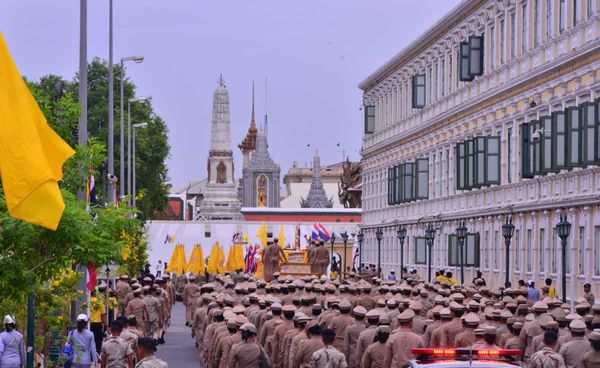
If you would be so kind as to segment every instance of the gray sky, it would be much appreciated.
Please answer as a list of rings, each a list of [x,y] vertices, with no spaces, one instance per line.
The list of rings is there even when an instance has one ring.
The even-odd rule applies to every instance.
[[[322,165],[341,161],[343,148],[352,160],[359,160],[362,127],[361,94],[357,86],[359,82],[417,37],[457,4],[460,0],[325,0],[301,1],[279,0],[170,0],[115,0],[114,62],[125,56],[141,54],[147,57],[143,63],[129,66],[129,74],[138,86],[140,95],[152,96],[155,111],[166,120],[170,131],[171,157],[168,163],[171,181],[176,187],[206,176],[206,161],[209,147],[212,95],[219,72],[225,76],[231,99],[232,144],[235,155],[237,176],[241,175],[241,156],[237,145],[247,132],[251,110],[251,83],[256,81],[257,115],[261,121],[265,110],[264,78],[268,76],[269,143],[271,155],[286,173],[293,160],[303,164],[312,161],[314,148],[320,149]],[[0,5],[0,29],[22,74],[35,79],[50,73],[71,78],[78,67],[79,29],[79,0],[1,0]],[[88,6],[88,57],[108,58],[108,0],[90,0]]]

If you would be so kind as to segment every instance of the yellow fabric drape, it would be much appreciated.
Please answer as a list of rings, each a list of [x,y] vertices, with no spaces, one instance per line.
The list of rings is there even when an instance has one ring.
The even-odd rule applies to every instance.
[[[182,275],[186,274],[186,267],[187,263],[186,260],[185,249],[183,244],[178,244],[177,247],[177,255],[176,262],[174,270],[177,274]]]
[[[268,237],[266,228],[264,224],[262,224],[256,234],[257,238],[261,241],[263,247],[266,246],[267,246],[267,241]]]
[[[173,250],[172,254],[168,263],[167,268],[166,267],[167,272],[174,272],[176,265],[178,254],[178,246],[177,244]]]
[[[196,244],[193,249],[188,262],[187,267],[187,271],[194,274],[202,276],[205,276],[204,257],[202,248],[200,244]]]
[[[265,248],[261,247],[258,251],[258,255],[259,255],[258,259],[256,261],[256,270],[254,274],[254,275],[256,279],[260,279],[264,278],[264,265],[262,261],[262,255],[264,252]]]
[[[222,274],[224,273],[225,257],[223,249],[217,241],[213,246],[210,253],[207,267],[207,271],[211,274],[218,274],[216,273]]]
[[[235,271],[241,269],[243,270],[245,266],[244,256],[244,252],[243,248],[241,244],[235,244],[230,247],[226,265],[226,271]]]
[[[286,238],[283,229],[283,225],[280,225],[278,237],[279,245],[283,248],[285,247],[286,243]]]
[[[62,168],[64,162],[75,153],[48,124],[36,101],[19,73],[1,33],[0,34],[0,174],[9,214],[16,218],[54,230],[58,227],[65,206],[58,184],[63,175]]]

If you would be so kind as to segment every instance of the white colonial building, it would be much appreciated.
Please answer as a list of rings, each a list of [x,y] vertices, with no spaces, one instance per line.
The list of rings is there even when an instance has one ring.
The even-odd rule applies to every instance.
[[[365,110],[365,133],[363,139],[363,227],[365,235],[363,262],[377,264],[376,228],[383,229],[381,261],[384,275],[391,269],[399,269],[400,247],[396,232],[399,224],[407,226],[404,263],[418,269],[421,275],[427,276],[427,249],[424,239],[426,225],[431,223],[436,230],[433,252],[433,268],[451,270],[458,279],[455,230],[460,219],[464,219],[470,235],[466,245],[467,281],[472,280],[474,271],[479,269],[494,288],[503,284],[506,270],[504,240],[501,227],[510,214],[516,227],[510,250],[510,277],[514,286],[519,279],[537,281],[538,285],[548,276],[553,279],[559,293],[562,265],[560,240],[554,231],[561,213],[565,213],[572,225],[567,254],[568,295],[578,297],[584,282],[591,282],[596,296],[600,292],[600,0],[507,0],[499,1],[465,0],[416,40],[360,83]]]

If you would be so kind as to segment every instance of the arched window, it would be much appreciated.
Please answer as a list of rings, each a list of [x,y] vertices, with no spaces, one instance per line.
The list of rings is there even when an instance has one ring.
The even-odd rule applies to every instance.
[[[222,162],[220,162],[217,166],[217,183],[226,183],[227,181],[226,169],[226,165]]]
[[[260,207],[266,207],[268,202],[267,199],[267,179],[265,175],[260,175],[257,180],[257,206]]]

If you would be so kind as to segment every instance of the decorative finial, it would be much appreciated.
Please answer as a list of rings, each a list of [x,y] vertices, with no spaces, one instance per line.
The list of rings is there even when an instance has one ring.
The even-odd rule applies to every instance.
[[[225,80],[221,73],[217,81],[220,87],[221,86],[225,86]]]
[[[252,87],[252,109],[251,122],[255,122],[255,95],[254,82],[253,80]]]

